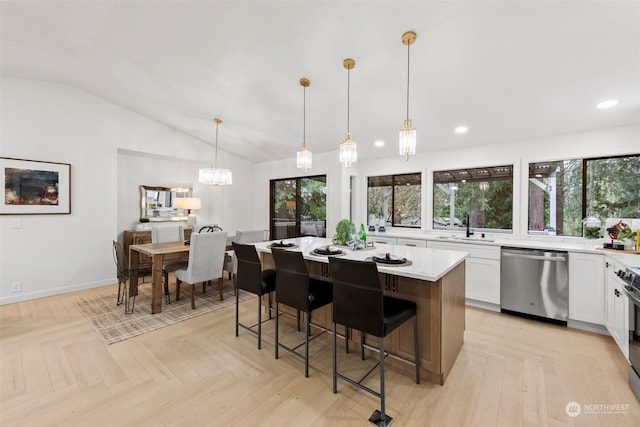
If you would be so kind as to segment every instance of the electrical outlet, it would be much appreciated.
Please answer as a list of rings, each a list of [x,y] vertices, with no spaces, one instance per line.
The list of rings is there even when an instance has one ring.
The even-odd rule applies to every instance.
[[[18,229],[22,227],[21,220],[20,218],[13,218],[11,221],[11,228],[16,229]]]
[[[11,287],[11,292],[20,292],[21,290],[21,281],[13,281]]]

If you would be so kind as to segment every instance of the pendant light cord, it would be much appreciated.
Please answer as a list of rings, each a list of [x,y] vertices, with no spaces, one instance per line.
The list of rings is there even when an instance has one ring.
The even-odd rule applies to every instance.
[[[218,151],[218,131],[219,123],[216,122],[216,137],[215,154],[214,169],[217,169]]]
[[[350,91],[350,69],[348,69],[348,99],[347,106],[348,104],[347,113],[347,133],[350,134],[350,128],[349,123],[350,125]]]
[[[409,96],[410,90],[409,92],[410,76],[409,68],[410,66],[410,43],[408,43],[407,46],[407,51],[408,49],[407,56],[407,120],[409,120]]]
[[[303,86],[303,147],[306,143],[306,88],[307,87]]]

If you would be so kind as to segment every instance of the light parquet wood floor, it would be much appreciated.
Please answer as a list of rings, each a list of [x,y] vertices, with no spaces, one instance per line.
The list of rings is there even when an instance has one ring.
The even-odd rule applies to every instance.
[[[106,347],[72,302],[80,295],[113,291],[115,301],[115,286],[0,306],[0,426],[13,426],[313,426],[364,426],[379,402],[375,398],[340,381],[335,396],[331,391],[331,351],[329,334],[311,342],[310,378],[304,378],[302,361],[283,351],[278,361],[273,358],[273,321],[265,324],[263,350],[257,351],[255,335],[242,330],[239,339],[234,336],[234,306],[233,306]],[[467,307],[465,344],[444,387],[430,383],[414,384],[412,378],[390,367],[387,371],[387,410],[397,426],[640,426],[640,405],[627,386],[627,365],[612,338]],[[240,314],[247,324],[256,318],[256,300],[243,303]],[[341,365],[353,375],[360,364],[357,356],[340,354]],[[575,417],[568,416],[564,408],[572,400],[580,404],[583,412]],[[585,405],[627,405],[611,414],[604,408]],[[283,337],[290,344],[303,336],[291,330]],[[377,388],[377,374],[366,384]]]

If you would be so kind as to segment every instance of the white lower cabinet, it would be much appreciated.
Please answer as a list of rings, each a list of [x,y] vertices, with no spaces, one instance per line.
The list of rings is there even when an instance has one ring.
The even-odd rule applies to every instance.
[[[606,291],[605,295],[606,307],[606,320],[605,324],[607,329],[627,359],[629,355],[629,343],[628,339],[629,329],[629,303],[628,298],[622,290],[623,284],[621,280],[615,275],[616,271],[624,268],[611,261],[606,261]]]
[[[599,254],[590,254],[573,252],[569,254],[569,319],[601,325],[605,325],[605,278],[604,257]]]
[[[466,259],[465,279],[466,283],[465,295],[466,299],[495,305],[494,309],[500,306],[500,247],[496,246],[484,246],[486,245],[428,241],[428,248],[468,252],[470,254]]]

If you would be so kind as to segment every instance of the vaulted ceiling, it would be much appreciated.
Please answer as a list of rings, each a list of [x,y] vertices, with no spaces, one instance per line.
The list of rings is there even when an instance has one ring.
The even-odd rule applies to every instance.
[[[349,57],[357,61],[350,77],[350,129],[362,159],[397,155],[398,132],[407,113],[407,49],[400,40],[406,30],[416,31],[417,39],[410,49],[410,115],[418,132],[418,152],[459,147],[556,135],[640,122],[640,2],[608,1],[470,1],[466,2],[334,1],[1,1],[0,6],[1,75],[50,81],[68,84],[212,144],[215,139],[214,117],[222,118],[219,148],[255,162],[294,157],[303,140],[303,90],[298,81],[302,76],[312,80],[306,91],[306,137],[313,153],[336,150],[347,129],[347,73],[342,61]],[[596,103],[614,97],[620,104],[609,110],[596,110]],[[470,128],[466,134],[456,134],[453,129],[461,124]],[[385,141],[384,148],[373,147],[376,140]]]

